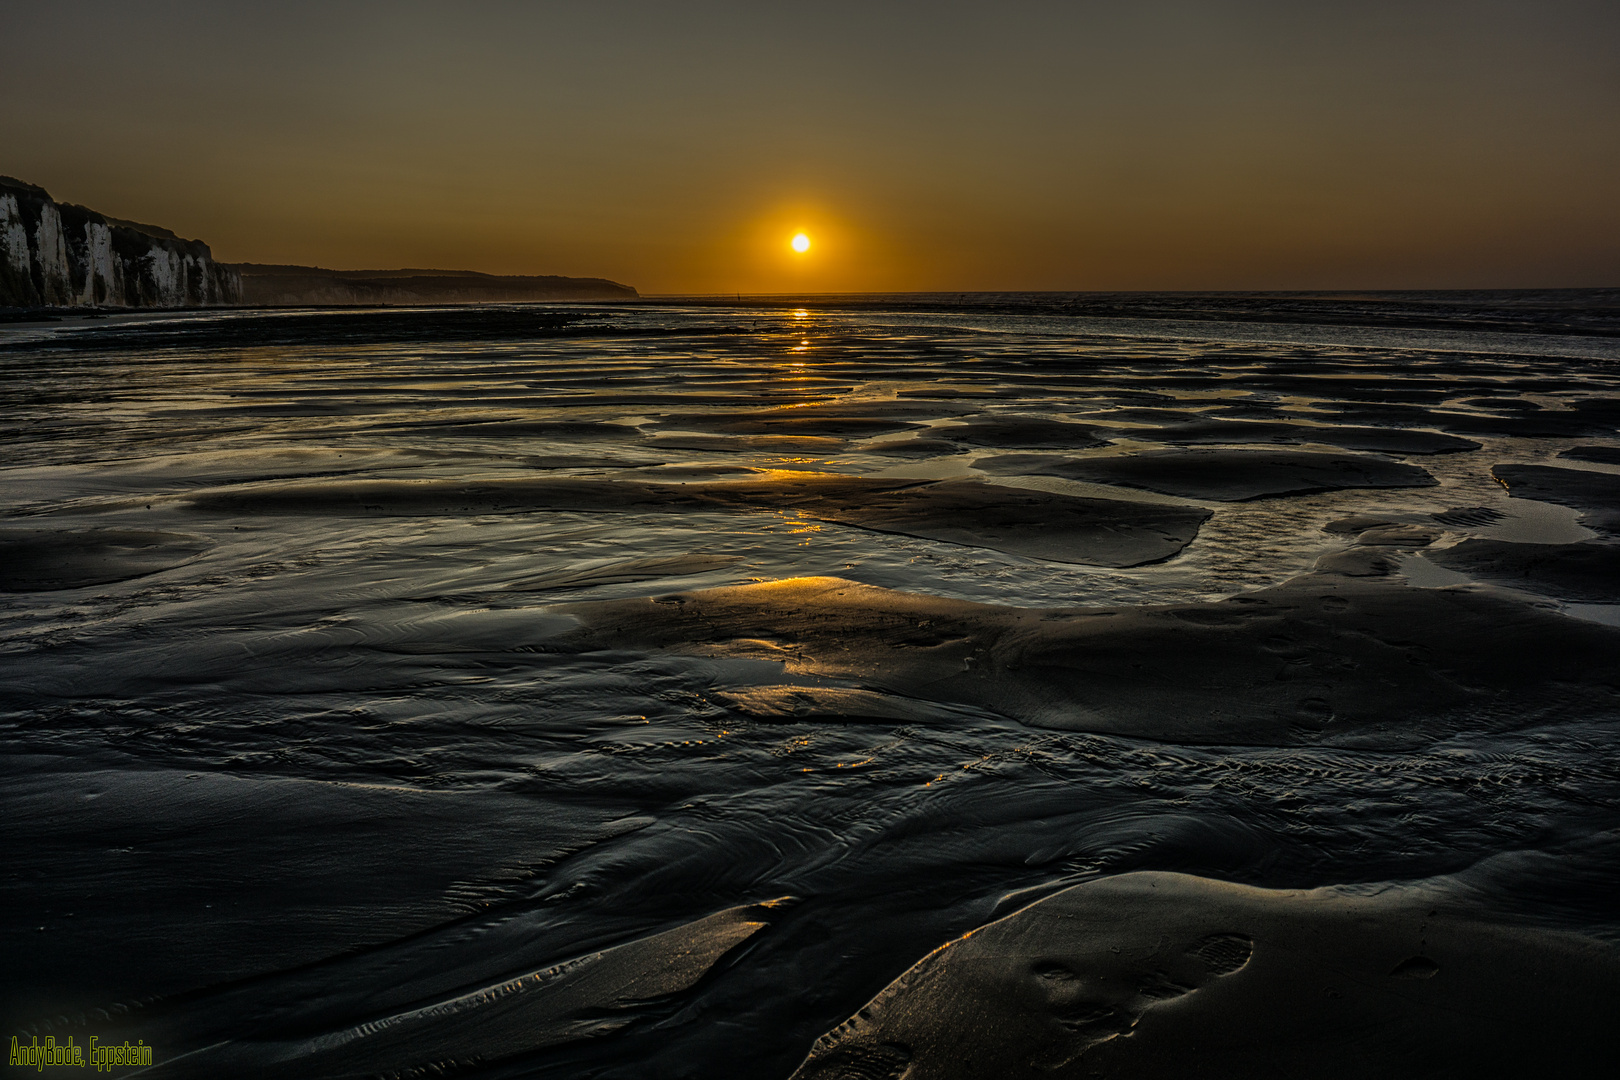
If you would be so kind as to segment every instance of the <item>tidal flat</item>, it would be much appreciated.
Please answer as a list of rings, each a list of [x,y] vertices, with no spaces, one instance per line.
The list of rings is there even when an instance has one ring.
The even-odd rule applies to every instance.
[[[135,314],[0,326],[0,673],[3,1013],[9,1035],[154,1047],[150,1077],[411,1076],[911,1080],[1028,1077],[1581,1075],[1610,1055],[1620,982],[1620,328],[1611,297],[1466,295],[1373,308],[1281,299],[1240,319],[1179,294],[1109,312],[1038,296]]]

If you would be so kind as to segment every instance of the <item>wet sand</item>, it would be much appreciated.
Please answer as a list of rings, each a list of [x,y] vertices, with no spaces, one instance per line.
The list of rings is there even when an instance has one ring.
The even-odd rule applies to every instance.
[[[202,537],[154,530],[93,529],[80,531],[0,529],[0,592],[25,592],[76,589],[139,577],[180,566],[210,546]]]
[[[1014,490],[971,481],[924,483],[911,479],[884,480],[784,471],[766,479],[668,483],[565,478],[538,480],[497,479],[477,484],[454,481],[358,481],[307,483],[199,493],[183,497],[189,507],[207,513],[273,513],[423,516],[538,512],[714,511],[732,509],[791,510],[825,521],[1063,562],[1126,567],[1167,560],[1191,542],[1208,513],[1199,509]],[[695,473],[671,467],[651,474],[683,480]],[[750,471],[731,466],[710,467],[697,473]]]
[[[1483,1075],[1600,1068],[1620,987],[1620,367],[1620,338],[1573,333],[1569,313],[1451,297],[1438,323],[1334,324],[1316,300],[1294,304],[1304,323],[1092,317],[1037,296],[976,301],[146,315],[0,329],[8,458],[0,472],[0,839],[5,845],[2,1016],[20,1039],[145,1040],[160,1076],[817,1077]]]
[[[1304,424],[1217,419],[1189,421],[1160,427],[1122,429],[1124,434],[1136,439],[1182,445],[1209,445],[1255,443],[1320,443],[1351,450],[1420,455],[1478,450],[1479,442],[1436,432],[1407,429]]]
[[[1321,572],[1215,603],[1134,608],[1018,609],[891,592],[836,578],[812,578],[559,608],[581,619],[585,629],[558,640],[558,649],[652,648],[713,657],[744,657],[779,662],[788,677],[834,679],[901,698],[977,705],[1033,726],[1196,744],[1294,745],[1319,743],[1373,749],[1415,745],[1469,727],[1530,724],[1550,713],[1608,716],[1620,708],[1620,630],[1579,622],[1485,591],[1415,589],[1357,580],[1366,563],[1358,559],[1346,573]],[[1567,574],[1578,581],[1620,582],[1620,567],[1605,549],[1602,563],[1575,559]],[[1485,566],[1486,576],[1500,576],[1500,564]]]
[[[1070,460],[1009,454],[981,462],[981,469],[1003,475],[1051,475],[1098,484],[1137,488],[1185,498],[1234,501],[1353,488],[1383,488],[1429,486],[1435,482],[1430,474],[1419,467],[1368,455],[1335,455],[1307,452],[1235,449],[1231,450],[1156,450],[1128,456],[1101,456]]]
[[[1177,874],[1144,871],[1078,885],[941,947],[885,989],[853,1019],[818,1042],[796,1079],[903,1075],[907,1078],[1192,1075],[1235,1078],[1275,1072],[1316,1077],[1357,1077],[1377,1068],[1391,1075],[1484,1076],[1595,1064],[1609,1053],[1607,1024],[1620,1004],[1620,956],[1586,939],[1491,922],[1436,883],[1360,889],[1268,890]]]

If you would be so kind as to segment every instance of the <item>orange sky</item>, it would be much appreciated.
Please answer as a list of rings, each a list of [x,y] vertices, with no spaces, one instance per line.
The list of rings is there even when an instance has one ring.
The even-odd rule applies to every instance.
[[[6,4],[0,56],[0,170],[107,213],[163,225],[210,242],[219,258],[353,268],[417,266],[613,277],[649,293],[895,290],[1356,288],[1620,285],[1620,6],[1612,3],[1204,3],[744,4]],[[786,246],[797,229],[816,240],[805,257]]]

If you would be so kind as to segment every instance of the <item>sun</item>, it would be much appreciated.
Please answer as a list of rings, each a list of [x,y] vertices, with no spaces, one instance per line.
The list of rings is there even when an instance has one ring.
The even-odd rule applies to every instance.
[[[808,251],[811,245],[810,237],[803,233],[799,233],[794,236],[790,242],[790,246],[794,251],[802,254]]]

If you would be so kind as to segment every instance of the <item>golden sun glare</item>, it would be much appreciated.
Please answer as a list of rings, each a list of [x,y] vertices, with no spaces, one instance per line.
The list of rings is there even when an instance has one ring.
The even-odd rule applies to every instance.
[[[794,236],[790,242],[790,246],[794,251],[802,254],[808,251],[811,245],[809,237],[803,233],[799,233]]]

